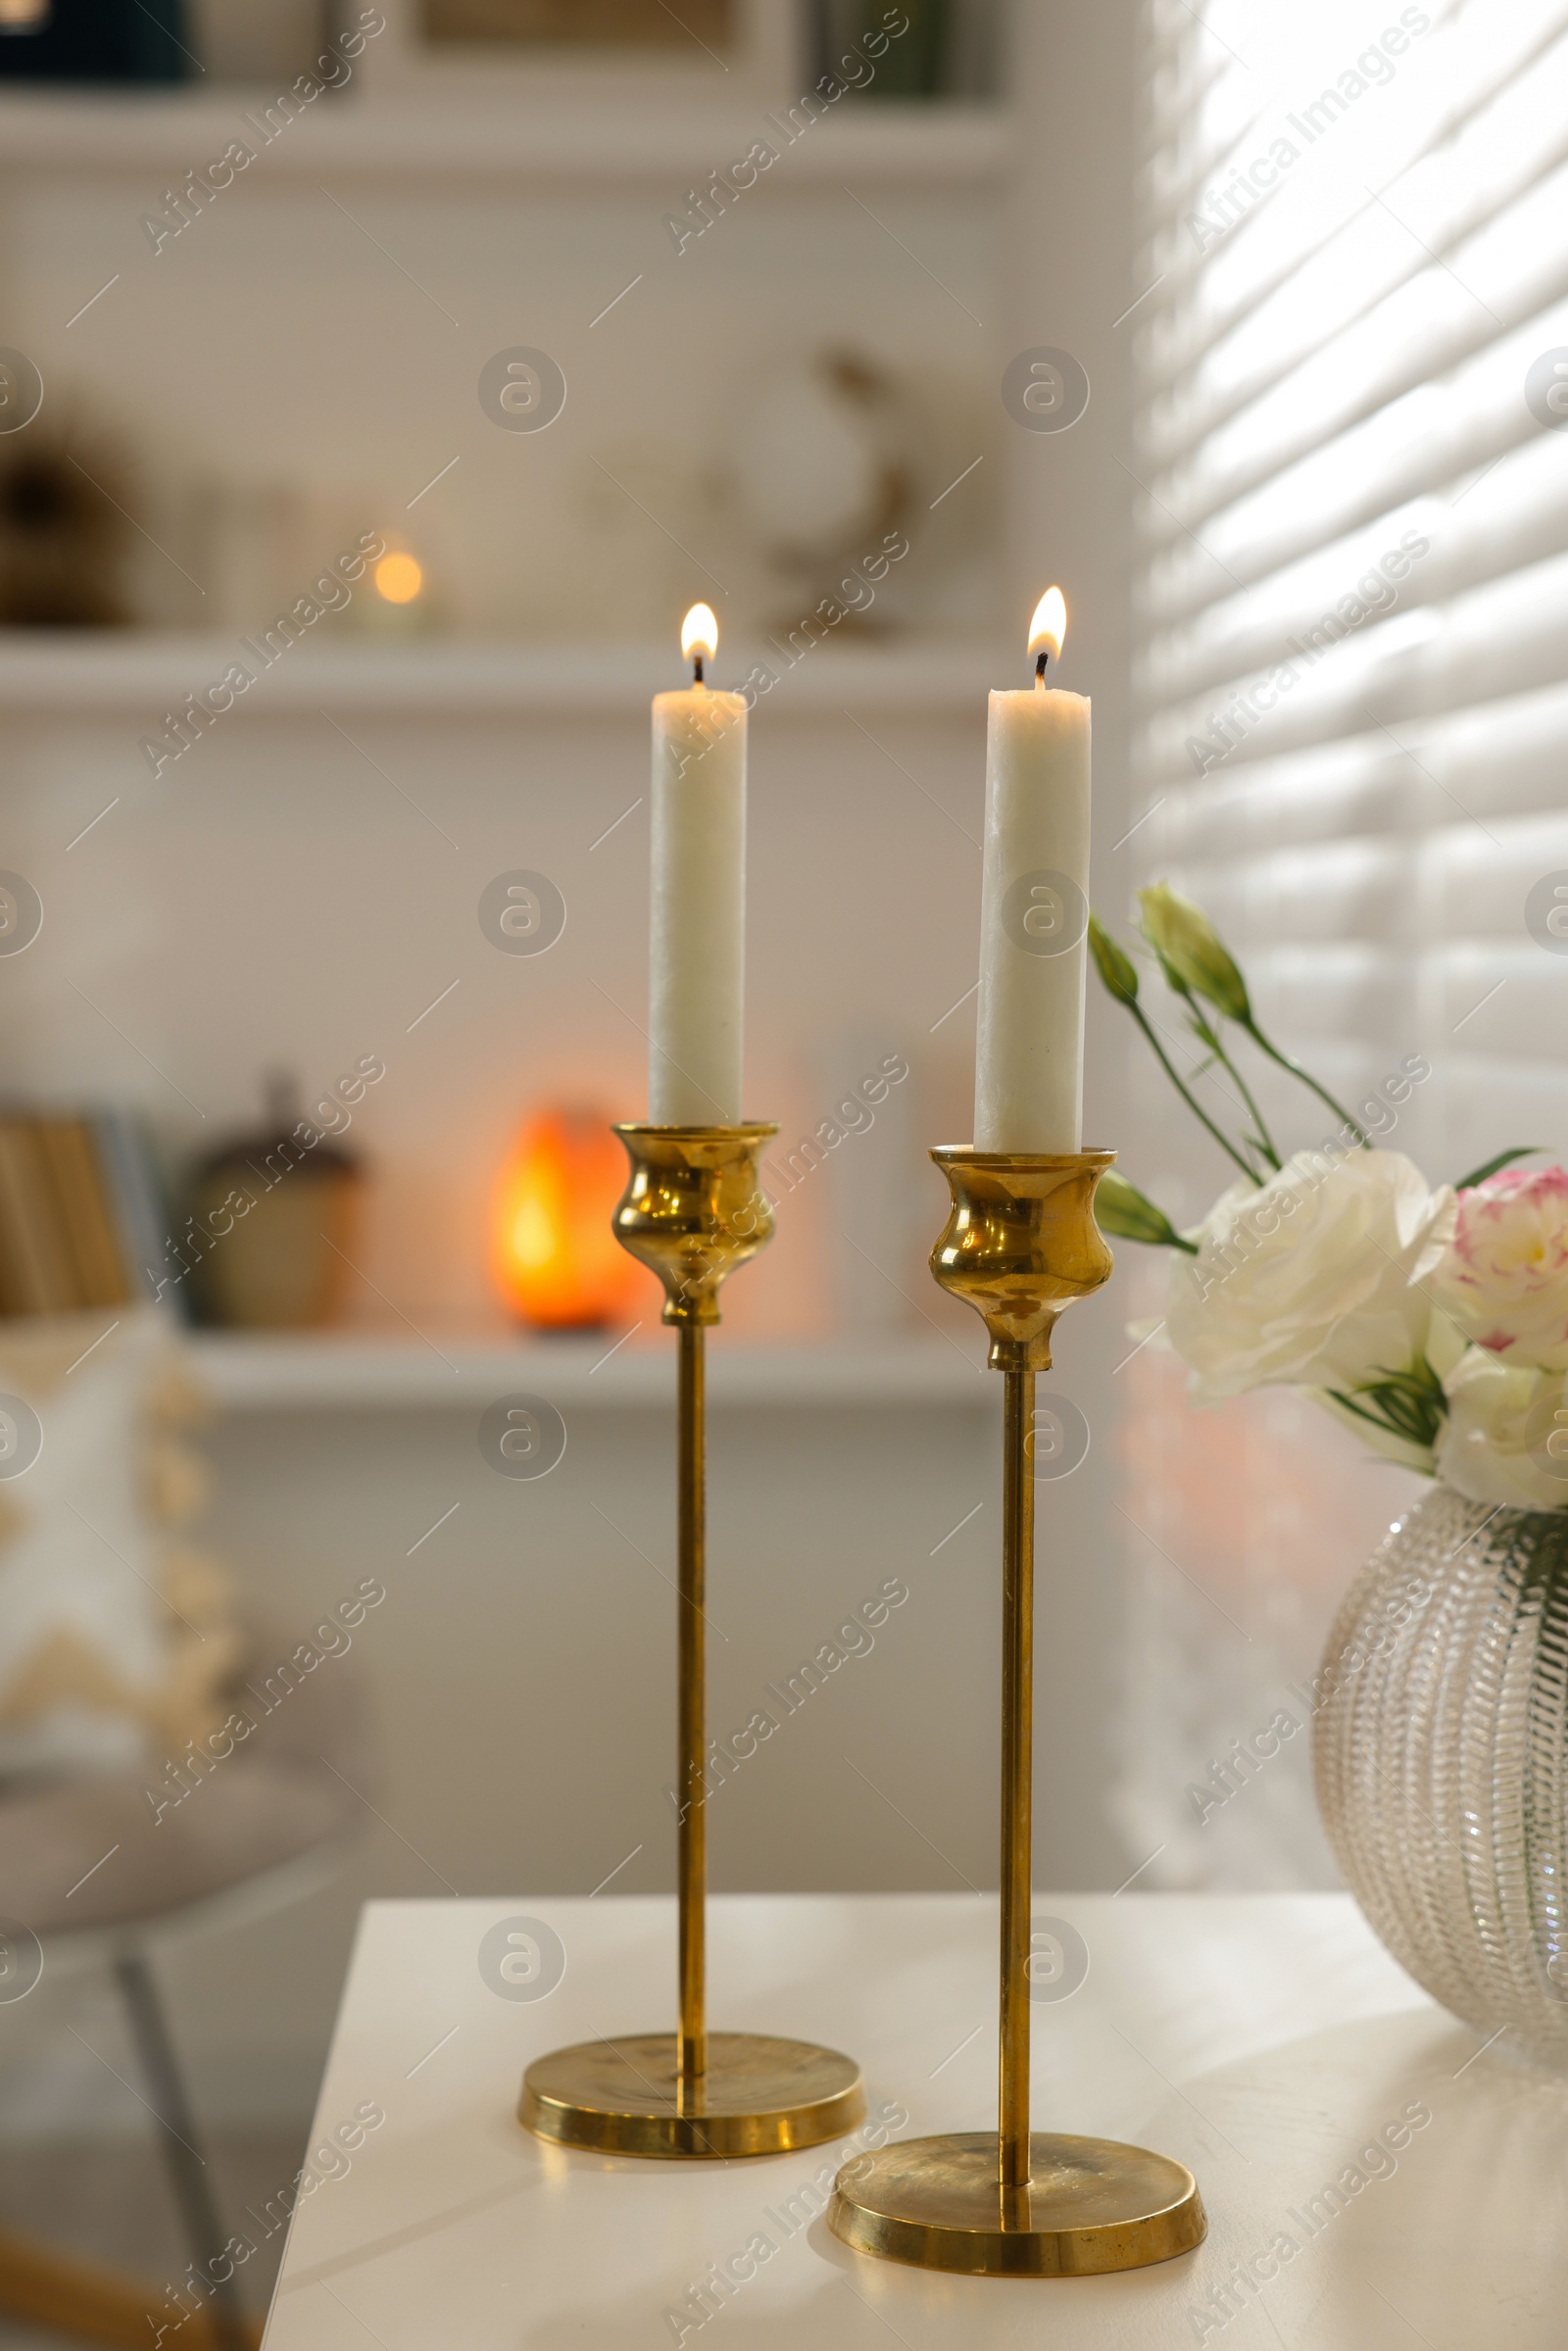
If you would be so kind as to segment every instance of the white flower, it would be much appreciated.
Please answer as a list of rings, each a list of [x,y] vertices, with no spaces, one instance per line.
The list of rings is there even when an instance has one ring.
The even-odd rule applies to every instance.
[[[1556,1166],[1535,1171],[1505,1170],[1459,1195],[1454,1235],[1433,1276],[1433,1297],[1474,1343],[1516,1364],[1568,1367],[1568,1173]]]
[[[1407,1370],[1425,1349],[1431,1310],[1421,1283],[1446,1243],[1453,1218],[1453,1193],[1446,1187],[1431,1192],[1416,1166],[1400,1152],[1357,1149],[1339,1158],[1323,1151],[1299,1151],[1260,1188],[1240,1181],[1224,1194],[1195,1234],[1199,1254],[1173,1253],[1166,1320],[1171,1342],[1193,1369],[1195,1393],[1211,1398],[1232,1396],[1268,1383],[1351,1391],[1387,1372]]]
[[[1446,1382],[1450,1414],[1439,1448],[1438,1473],[1470,1500],[1538,1509],[1568,1508],[1568,1383],[1561,1372],[1511,1364],[1484,1347],[1471,1347]]]

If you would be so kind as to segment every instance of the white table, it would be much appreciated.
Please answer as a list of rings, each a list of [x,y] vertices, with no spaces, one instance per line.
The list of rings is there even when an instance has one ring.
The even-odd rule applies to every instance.
[[[512,2119],[520,2074],[532,2056],[567,2041],[668,2024],[673,1996],[674,1902],[657,1897],[373,1903],[365,1911],[310,2145],[361,2137],[296,2209],[264,2351],[631,2351],[678,2342],[732,2351],[988,2351],[988,2346],[1171,2347],[1202,2341],[1318,2351],[1561,2350],[1568,2289],[1568,2090],[1516,2071],[1425,1998],[1379,1948],[1347,1896],[1037,1896],[1035,1913],[1067,1919],[1089,1946],[1089,1978],[1069,1999],[1035,2005],[1034,2124],[1127,2138],[1181,2158],[1198,2176],[1211,2221],[1208,2241],[1191,2256],[1121,2278],[1028,2281],[949,2278],[851,2255],[818,2215],[846,2142],[765,2161],[697,2164],[600,2159],[541,2145]],[[863,2062],[871,2109],[907,2113],[910,2133],[995,2126],[995,1904],[990,1898],[924,1896],[717,1896],[709,1923],[713,2024],[823,2039]],[[503,1998],[481,1977],[477,1953],[486,1930],[519,1915],[545,1921],[565,1947],[565,1977],[543,1999]],[[1209,2297],[1250,2262],[1257,2281],[1228,2316]],[[746,2277],[704,2306],[687,2296],[732,2261]],[[1323,2196],[1350,2164],[1364,2184]],[[760,2233],[776,2248],[762,2261],[743,2253]],[[367,2105],[386,2118],[368,2131],[352,2120]]]

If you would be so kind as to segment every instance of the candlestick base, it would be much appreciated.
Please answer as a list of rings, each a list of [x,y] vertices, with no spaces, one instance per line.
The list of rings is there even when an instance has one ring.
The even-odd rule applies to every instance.
[[[1195,2248],[1206,2233],[1206,2221],[1195,2178],[1181,2163],[1144,2149],[1099,2138],[1035,2132],[1030,2138],[1031,2183],[1005,2189],[999,2182],[999,2138],[993,2131],[900,2140],[848,2163],[838,2177],[827,2219],[835,2234],[857,2251],[923,2268],[969,2276],[1056,2277],[1105,2274],[1154,2265]]]
[[[642,2157],[719,2158],[774,2154],[820,2143],[855,2128],[865,2113],[861,2071],[851,2058],[826,2047],[769,2035],[710,2032],[706,2073],[699,2080],[694,2106],[681,2097],[675,2033],[662,2033],[572,2045],[535,2061],[525,2075],[517,2118],[534,2133],[561,2145]]]

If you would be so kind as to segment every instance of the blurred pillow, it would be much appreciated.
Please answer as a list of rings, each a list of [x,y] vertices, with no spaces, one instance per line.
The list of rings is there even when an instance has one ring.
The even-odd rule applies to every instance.
[[[0,1775],[72,1774],[135,1767],[153,1753],[174,1753],[221,1720],[220,1693],[238,1662],[239,1644],[223,1569],[179,1533],[206,1500],[207,1467],[180,1435],[205,1409],[164,1317],[148,1308],[128,1307],[105,1336],[102,1312],[0,1322]]]

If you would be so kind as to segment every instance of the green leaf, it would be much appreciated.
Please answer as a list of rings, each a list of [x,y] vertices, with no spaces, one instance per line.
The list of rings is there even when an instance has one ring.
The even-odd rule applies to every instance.
[[[1473,1189],[1516,1160],[1544,1151],[1549,1147],[1517,1147],[1503,1151],[1458,1180],[1454,1187],[1456,1191]]]
[[[1405,1371],[1382,1371],[1376,1379],[1359,1385],[1352,1393],[1333,1392],[1341,1405],[1357,1417],[1383,1427],[1413,1444],[1431,1449],[1438,1444],[1448,1409],[1446,1396],[1430,1363],[1422,1355]]]
[[[1171,1247],[1196,1255],[1197,1246],[1180,1235],[1163,1212],[1127,1180],[1110,1170],[1102,1177],[1095,1195],[1095,1210],[1098,1223],[1105,1234],[1150,1245]]]

